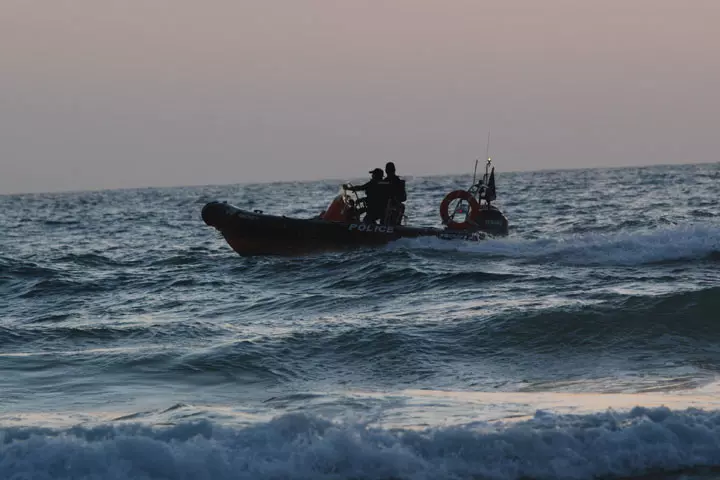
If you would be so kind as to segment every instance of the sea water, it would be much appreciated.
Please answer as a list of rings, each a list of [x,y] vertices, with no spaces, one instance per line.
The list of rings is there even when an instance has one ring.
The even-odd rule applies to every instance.
[[[400,240],[387,246],[297,257],[240,257],[199,216],[204,203],[223,199],[239,207],[309,219],[324,210],[343,181],[216,186],[0,196],[0,479],[331,479],[712,478],[720,467],[720,164],[520,173],[497,173],[498,205],[510,219],[510,236],[481,242],[448,241],[434,238]],[[408,178],[408,224],[439,227],[439,204],[446,193],[471,183],[470,176]]]

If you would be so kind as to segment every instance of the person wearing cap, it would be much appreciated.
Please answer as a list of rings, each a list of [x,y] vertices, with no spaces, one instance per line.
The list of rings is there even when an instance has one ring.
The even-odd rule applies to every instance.
[[[367,211],[363,221],[365,223],[374,223],[385,218],[385,210],[388,203],[389,195],[389,184],[383,182],[383,170],[379,168],[375,168],[369,172],[371,175],[371,180],[360,186],[349,187],[348,185],[343,185],[344,189],[352,191],[366,191]]]
[[[403,203],[407,198],[405,187],[405,181],[396,175],[396,170],[394,162],[387,162],[385,167],[386,177],[382,182],[388,185],[388,201],[384,218],[387,219],[385,223],[394,225],[399,224],[404,213],[405,207]]]

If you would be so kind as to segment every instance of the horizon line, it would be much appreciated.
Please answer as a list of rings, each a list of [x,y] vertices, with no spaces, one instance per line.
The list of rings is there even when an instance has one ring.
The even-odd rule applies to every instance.
[[[27,191],[0,193],[0,197],[9,196],[65,194],[95,193],[102,192],[161,189],[190,188],[259,185],[326,182],[337,181],[342,183],[346,181],[339,178],[322,178],[320,179],[274,180],[245,182],[200,184],[166,185],[162,186],[150,185],[103,188],[89,188],[47,191]],[[502,172],[507,174],[528,173],[594,170],[610,170],[677,166],[691,166],[719,164],[720,160],[714,161],[687,163],[666,163],[614,166],[567,167],[557,168],[550,167],[537,169],[519,170],[509,170]],[[399,176],[407,178],[428,178],[473,175],[469,173],[442,173],[418,175],[409,174]],[[493,162],[493,167],[497,166]]]

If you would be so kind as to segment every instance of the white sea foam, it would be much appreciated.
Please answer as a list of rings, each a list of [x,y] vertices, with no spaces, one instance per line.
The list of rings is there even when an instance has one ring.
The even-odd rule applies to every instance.
[[[543,261],[554,261],[565,264],[584,265],[614,265],[625,266],[672,261],[701,259],[720,251],[720,227],[703,225],[658,228],[649,230],[603,234],[599,233],[590,233],[531,240],[510,237],[502,239],[490,239],[479,242],[464,242],[443,240],[435,238],[425,238],[402,240],[390,248],[428,249],[481,254],[493,257],[513,258]]]
[[[636,408],[626,413],[608,412],[586,415],[560,416],[540,411],[529,421],[511,424],[474,423],[463,426],[431,429],[424,431],[372,428],[360,423],[334,423],[318,417],[302,414],[287,415],[271,421],[241,428],[224,427],[205,421],[155,428],[138,424],[115,425],[57,430],[35,428],[6,428],[0,432],[0,478],[33,479],[334,479],[450,479],[481,478],[498,479],[547,478],[586,479],[609,476],[632,476],[654,471],[670,471],[720,465],[720,413],[697,410],[672,411],[666,408]]]

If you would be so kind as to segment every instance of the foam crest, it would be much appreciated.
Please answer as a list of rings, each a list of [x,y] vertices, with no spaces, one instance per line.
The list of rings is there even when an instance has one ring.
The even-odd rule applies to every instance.
[[[426,480],[484,478],[490,479],[551,478],[581,479],[640,476],[648,473],[690,471],[720,465],[720,413],[697,410],[673,411],[666,408],[648,409],[638,407],[626,413],[609,412],[587,415],[558,416],[539,411],[532,420],[514,424],[478,424],[420,431],[396,429],[371,428],[362,423],[336,423],[314,416],[295,414],[241,428],[233,428],[203,421],[160,428],[139,424],[108,425],[57,430],[37,428],[7,428],[0,432],[0,478],[107,479],[309,479],[409,479]]]
[[[604,234],[598,233],[590,233],[532,240],[511,238],[501,239],[490,239],[479,242],[459,242],[430,238],[406,240],[398,242],[399,248],[425,249],[480,254],[491,257],[512,258],[541,261],[552,261],[563,264],[582,265],[615,265],[626,266],[688,260],[698,260],[715,257],[720,251],[720,226],[696,226],[670,227],[641,231]]]

